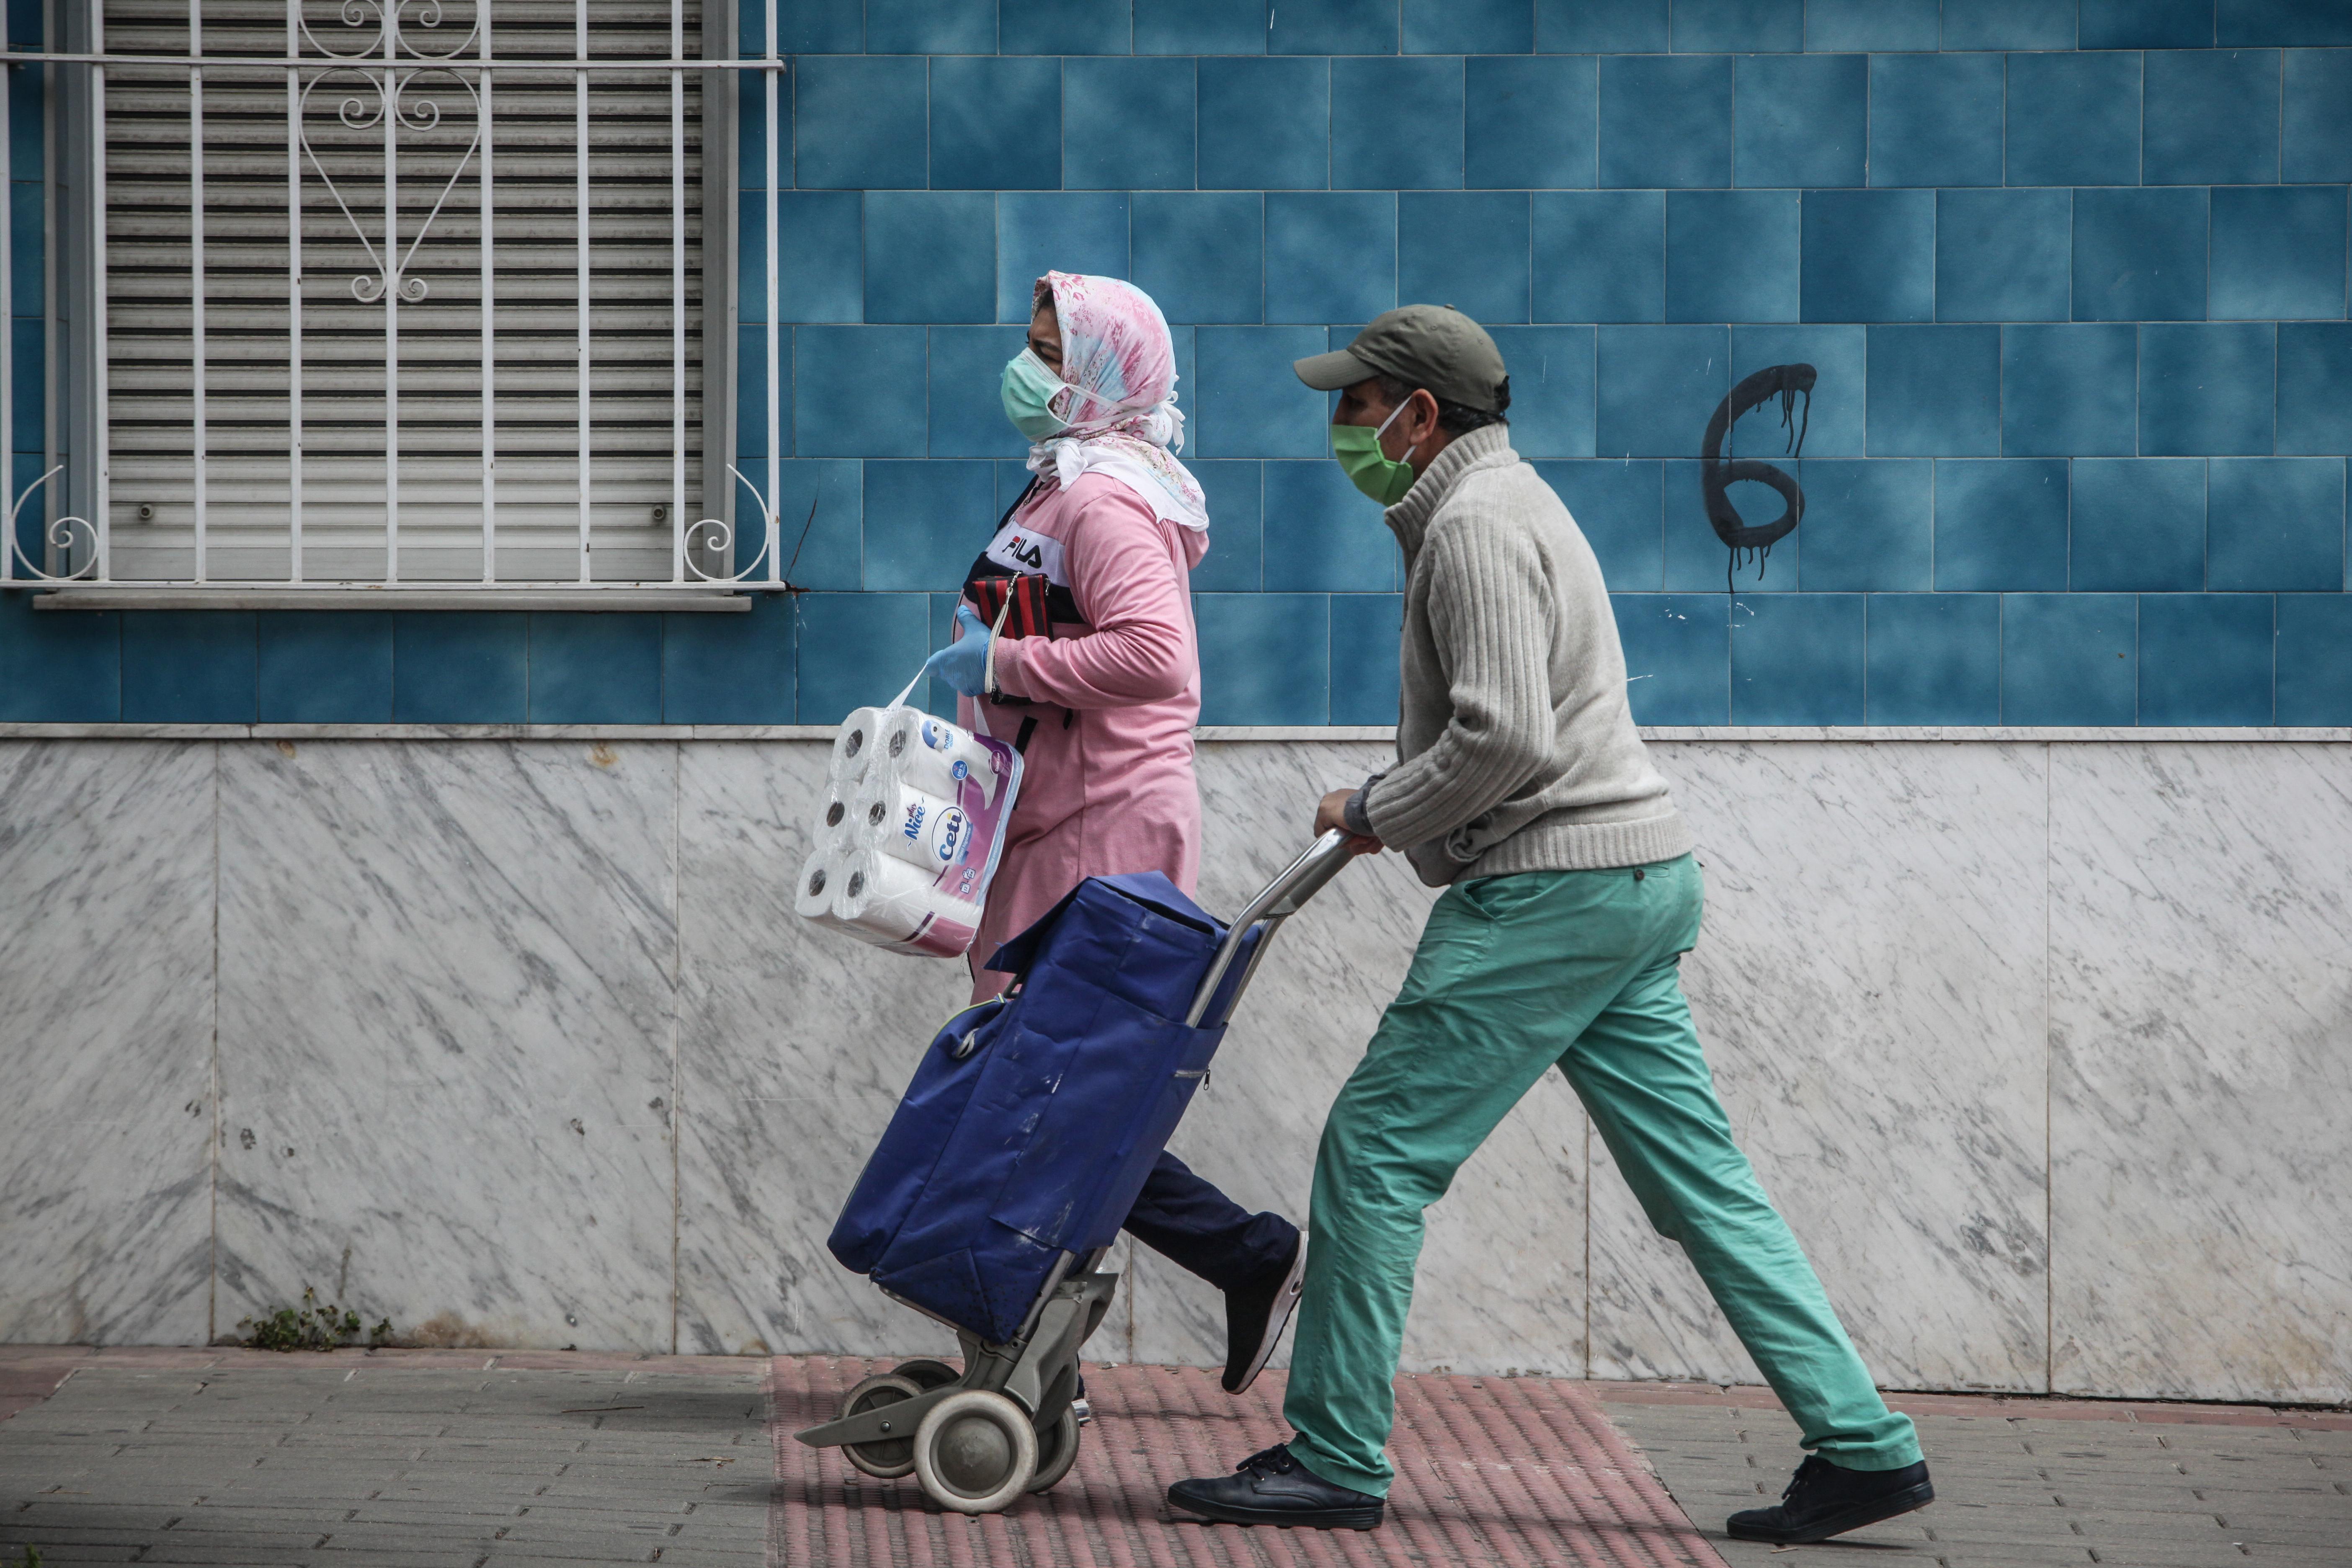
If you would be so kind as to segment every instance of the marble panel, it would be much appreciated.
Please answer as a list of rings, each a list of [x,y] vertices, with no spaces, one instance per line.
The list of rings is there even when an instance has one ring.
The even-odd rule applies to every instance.
[[[2058,1390],[2147,1397],[2334,1402],[2352,1397],[2352,1192],[2346,1181],[2352,1115],[2352,753],[2315,744],[2053,747],[2051,839],[2053,1280],[2053,1380]]]
[[[215,746],[207,742],[0,742],[0,1060],[14,1065],[0,1119],[0,1342],[200,1344],[209,1337],[209,1153],[214,1125],[212,1014]]]
[[[1904,1387],[2042,1389],[2046,1380],[2045,1082],[2043,1000],[2045,747],[2028,745],[1693,743],[1653,748],[1698,837],[1709,892],[1706,931],[1683,975],[1734,1131],[1810,1255],[1864,1358],[1881,1383]],[[1652,1232],[1598,1137],[1592,1139],[1592,1376],[1752,1382],[1758,1375],[1678,1248]]]
[[[784,742],[754,745],[693,742],[681,747],[679,840],[682,894],[681,1109],[677,1280],[680,1348],[690,1352],[935,1354],[953,1350],[953,1336],[843,1268],[824,1247],[836,1215],[933,1034],[970,994],[963,963],[890,953],[800,921],[793,910],[793,879],[813,845],[808,831],[824,775],[830,742]]]
[[[253,742],[222,744],[219,1052],[222,1106],[216,1255],[219,1326],[294,1299],[306,1284],[422,1342],[667,1351],[673,1342],[676,746],[667,742]]]

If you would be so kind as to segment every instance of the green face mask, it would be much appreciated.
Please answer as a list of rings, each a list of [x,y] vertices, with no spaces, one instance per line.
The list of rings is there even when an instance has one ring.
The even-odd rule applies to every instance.
[[[1067,384],[1031,350],[1026,347],[1005,365],[1002,380],[1002,404],[1008,417],[1021,434],[1033,442],[1044,442],[1067,426],[1066,422],[1052,412],[1051,404],[1055,395],[1067,389]]]
[[[1377,428],[1350,425],[1334,425],[1329,428],[1333,455],[1353,484],[1365,494],[1384,507],[1394,505],[1411,489],[1416,477],[1408,460],[1415,448],[1409,448],[1404,459],[1389,459],[1381,448],[1380,437],[1406,406],[1402,403]]]

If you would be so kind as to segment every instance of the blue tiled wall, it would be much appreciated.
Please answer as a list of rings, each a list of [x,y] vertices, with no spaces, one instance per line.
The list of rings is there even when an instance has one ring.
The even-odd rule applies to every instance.
[[[739,465],[767,484],[770,397],[783,430],[773,483],[791,532],[816,508],[794,577],[811,592],[747,616],[34,617],[15,601],[0,616],[0,698],[13,716],[823,721],[890,695],[946,633],[960,572],[1025,477],[995,396],[1035,275],[1049,266],[1130,276],[1160,298],[1175,329],[1194,463],[1213,504],[1213,552],[1195,576],[1209,722],[1371,723],[1393,715],[1399,565],[1376,513],[1323,457],[1325,406],[1287,368],[1398,302],[1451,301],[1491,325],[1513,370],[1515,442],[1574,509],[1611,581],[1638,717],[1650,723],[2352,725],[2352,602],[2346,590],[2346,457],[2352,449],[2347,183],[2352,183],[2352,8],[2300,0],[782,0],[781,46],[794,56],[780,148],[782,385],[764,384],[766,140],[757,91],[744,95]],[[1699,442],[1714,406],[1750,370],[1798,360],[1819,372],[1802,458],[1784,458],[1776,408],[1743,419],[1729,450],[1782,464],[1808,495],[1806,521],[1763,562],[1730,564],[1700,510]],[[761,6],[744,5],[743,53],[761,53]]]

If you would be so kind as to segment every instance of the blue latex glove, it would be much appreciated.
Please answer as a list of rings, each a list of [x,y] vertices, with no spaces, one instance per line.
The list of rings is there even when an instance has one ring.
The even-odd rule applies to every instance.
[[[982,696],[985,680],[987,655],[991,640],[990,631],[969,604],[960,604],[956,619],[961,637],[931,656],[923,668],[926,676],[942,680],[964,697]]]

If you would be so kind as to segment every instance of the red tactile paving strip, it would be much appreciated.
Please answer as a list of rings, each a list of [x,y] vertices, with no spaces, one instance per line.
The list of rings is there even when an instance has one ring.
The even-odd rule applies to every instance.
[[[968,1520],[929,1505],[913,1479],[881,1482],[856,1472],[835,1452],[800,1446],[792,1431],[834,1417],[846,1390],[889,1363],[843,1358],[777,1358],[772,1378],[777,1479],[770,1521],[770,1563],[827,1568],[920,1568],[975,1563],[1088,1568],[1213,1568],[1229,1564],[1539,1564],[1572,1568],[1721,1568],[1721,1560],[1610,1425],[1586,1384],[1553,1380],[1413,1375],[1398,1379],[1398,1425],[1390,1449],[1399,1474],[1383,1529],[1369,1532],[1245,1528],[1173,1520],[1163,1504],[1165,1487],[1181,1478],[1218,1473],[1288,1433],[1279,1415],[1284,1379],[1271,1371],[1242,1399],[1228,1398],[1201,1369],[1088,1366],[1087,1390],[1094,1410],[1075,1471],[1049,1494],[1025,1499],[1003,1514]]]

